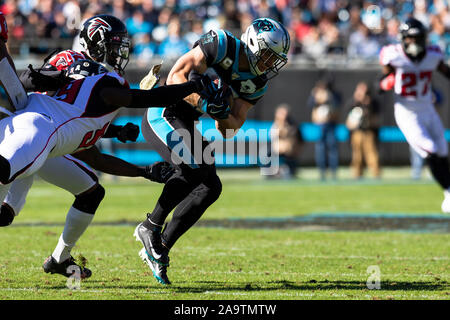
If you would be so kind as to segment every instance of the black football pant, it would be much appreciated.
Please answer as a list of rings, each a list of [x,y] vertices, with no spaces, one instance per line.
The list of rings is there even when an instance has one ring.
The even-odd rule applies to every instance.
[[[164,116],[164,109],[149,109],[143,119],[141,129],[145,138],[164,160],[175,166],[176,172],[167,181],[155,207],[148,219],[154,224],[163,225],[170,212],[175,209],[172,219],[167,225],[162,235],[163,243],[166,247],[171,248],[179,238],[198,221],[208,207],[217,200],[221,193],[222,187],[220,179],[217,175],[212,150],[209,143],[196,128],[193,121],[187,122],[175,117]]]

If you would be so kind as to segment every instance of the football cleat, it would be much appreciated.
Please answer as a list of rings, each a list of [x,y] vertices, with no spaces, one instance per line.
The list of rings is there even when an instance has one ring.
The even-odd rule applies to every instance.
[[[448,191],[444,191],[444,199],[441,206],[441,209],[443,213],[450,213],[450,192]]]
[[[85,279],[91,277],[92,273],[90,269],[81,266],[77,264],[72,256],[66,260],[61,263],[57,263],[55,259],[50,255],[45,261],[43,265],[44,272],[47,273],[56,274],[54,273],[60,274],[66,277],[72,276],[76,271],[69,271],[79,267],[80,273],[80,278]]]
[[[139,253],[139,255],[144,262],[149,266],[152,271],[154,276],[160,283],[165,284],[171,284],[166,274],[169,264],[169,258],[167,249],[163,247],[161,239],[161,232],[162,228],[155,225],[153,229],[147,229],[141,222],[136,228],[134,234],[136,241],[140,241],[144,247]]]
[[[166,257],[165,263],[161,263],[161,261],[156,261],[152,256],[148,254],[145,248],[143,248],[139,251],[139,255],[142,260],[149,266],[152,271],[153,275],[159,283],[163,284],[164,285],[170,285],[171,283],[167,275],[167,267],[169,267],[169,258],[167,254]]]

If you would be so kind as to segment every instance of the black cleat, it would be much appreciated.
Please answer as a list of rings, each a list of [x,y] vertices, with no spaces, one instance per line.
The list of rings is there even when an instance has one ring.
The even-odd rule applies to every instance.
[[[92,273],[90,269],[78,265],[75,260],[72,256],[68,259],[58,264],[55,259],[50,255],[45,261],[43,265],[44,272],[47,273],[56,274],[54,273],[60,274],[66,277],[72,276],[75,272],[76,268],[79,268],[80,272],[80,278],[85,279],[91,277]],[[68,271],[72,269],[74,271]]]
[[[161,232],[162,228],[157,226],[152,229],[147,229],[141,222],[136,228],[134,234],[136,240],[141,242],[144,247],[139,251],[139,255],[144,262],[149,266],[152,271],[154,276],[160,283],[165,284],[171,284],[167,276],[167,268],[169,265],[169,261],[168,250],[163,247],[161,239]]]
[[[2,227],[9,226],[13,221],[15,216],[14,211],[10,206],[4,203],[0,208],[0,227]]]

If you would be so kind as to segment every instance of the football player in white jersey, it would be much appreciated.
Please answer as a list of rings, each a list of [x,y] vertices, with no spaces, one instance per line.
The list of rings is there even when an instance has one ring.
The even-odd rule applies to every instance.
[[[444,199],[441,206],[443,212],[450,213],[450,172],[448,160],[448,144],[445,138],[443,124],[433,105],[432,98],[431,82],[433,71],[437,70],[450,80],[450,68],[443,61],[444,57],[438,46],[426,46],[427,31],[422,23],[413,18],[408,18],[400,27],[401,43],[384,46],[380,53],[380,63],[383,67],[383,77],[380,82],[380,88],[385,91],[394,89],[395,96],[394,113],[396,122],[411,147],[423,158],[427,160],[432,174],[444,191]]]
[[[78,159],[82,160],[96,170],[116,175],[135,177],[139,176],[158,182],[163,182],[165,177],[169,176],[173,169],[165,163],[156,163],[150,166],[139,167],[115,157],[100,153],[95,145],[88,149],[77,153],[75,156],[69,155],[48,159],[37,173],[43,179],[72,193],[75,197],[74,208],[66,215],[66,224],[54,251],[44,264],[44,271],[60,273],[68,277],[66,270],[68,266],[75,264],[70,254],[71,250],[93,219],[95,212],[103,197],[104,191],[94,171],[83,164]],[[97,68],[119,69],[114,66],[108,65],[117,62],[123,64],[123,59],[114,59],[114,45],[109,41],[123,38],[125,47],[128,37],[125,26],[113,16],[101,15],[89,19],[85,24],[86,42],[90,41],[87,35],[87,30],[91,31],[91,41],[86,49],[94,47],[93,43],[98,42],[96,49],[97,59],[103,64],[90,64],[89,60],[80,60],[89,57],[88,53],[77,52],[66,50],[52,56],[42,69],[47,75],[51,74],[54,79],[34,71],[26,73],[24,79],[25,86],[28,91],[42,91],[55,90],[71,77],[81,77],[99,73]],[[8,53],[5,44],[8,39],[7,27],[4,15],[0,13],[0,57],[3,58],[0,68],[0,79],[13,108],[19,110],[26,106],[27,96],[16,76],[14,63]],[[34,174],[22,179],[17,179],[12,183],[7,196],[0,208],[0,226],[8,226],[19,213],[23,207],[29,190],[33,182]],[[140,128],[129,123],[124,126],[115,126],[111,124],[104,136],[111,138],[115,137],[124,143],[127,139],[135,142]],[[82,278],[90,277],[90,270],[86,268],[82,270]],[[92,27],[100,27],[96,32],[92,32]],[[102,20],[101,24],[92,23],[98,19]],[[102,51],[104,55],[99,56]]]
[[[205,78],[180,85],[160,87],[152,90],[137,90],[129,89],[125,80],[115,72],[108,73],[69,82],[57,91],[54,98],[40,94],[30,94],[26,108],[7,118],[0,121],[0,133],[1,137],[0,148],[0,197],[3,199],[13,180],[31,175],[40,168],[47,158],[57,157],[91,148],[99,138],[104,135],[111,121],[121,107],[142,107],[148,108],[149,104],[162,105],[171,104],[194,92],[201,92],[211,81]],[[117,48],[120,53],[121,38],[118,38]],[[86,205],[92,206],[91,202]]]

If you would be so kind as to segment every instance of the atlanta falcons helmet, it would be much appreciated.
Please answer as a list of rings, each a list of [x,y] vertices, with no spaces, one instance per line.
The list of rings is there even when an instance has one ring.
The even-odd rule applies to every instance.
[[[270,18],[260,18],[255,20],[251,24],[242,35],[241,40],[245,43],[246,51],[252,73],[256,75],[265,75],[269,79],[270,79],[277,75],[280,69],[286,64],[288,59],[287,55],[290,47],[290,37],[288,32],[282,24]]]
[[[426,47],[426,41],[427,31],[423,24],[419,20],[412,18],[408,18],[405,22],[400,25],[399,30],[400,39],[402,44],[403,49],[408,56],[413,60],[419,60],[425,55]],[[407,38],[413,38],[415,41],[411,41]]]
[[[85,21],[80,32],[80,43],[89,57],[105,66],[106,68],[110,70],[114,69],[120,73],[123,73],[129,59],[130,40],[128,34],[125,24],[116,17],[109,15],[97,15]]]

